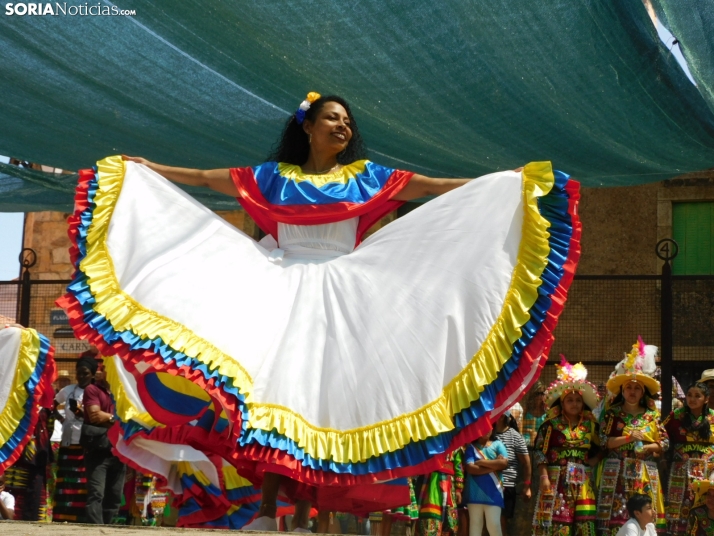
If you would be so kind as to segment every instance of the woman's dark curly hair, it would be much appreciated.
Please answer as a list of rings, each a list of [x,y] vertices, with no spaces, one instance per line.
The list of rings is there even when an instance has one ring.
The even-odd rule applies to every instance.
[[[702,409],[702,418],[699,420],[695,419],[688,405],[684,404],[684,410],[685,414],[682,420],[683,427],[690,433],[698,433],[701,438],[708,441],[711,436],[710,421],[709,423],[708,416],[709,410],[707,402],[706,402],[709,395],[709,389],[707,385],[699,382],[696,382],[688,387],[687,392],[693,388],[699,389],[702,393],[705,399],[705,403]]]
[[[306,163],[310,151],[310,147],[307,134],[303,131],[303,125],[298,123],[293,114],[286,123],[280,138],[267,158],[267,161],[283,162],[300,166]],[[321,97],[312,103],[303,120],[313,122],[319,112],[327,102],[335,102],[343,106],[346,111],[350,121],[350,127],[352,134],[350,141],[345,149],[337,155],[337,162],[344,165],[366,158],[366,150],[356,122],[348,104],[343,98],[333,95]]]

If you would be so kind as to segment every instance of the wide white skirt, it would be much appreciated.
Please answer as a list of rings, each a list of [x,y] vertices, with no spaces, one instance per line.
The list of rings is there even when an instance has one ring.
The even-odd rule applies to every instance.
[[[105,355],[119,355],[153,424],[140,423],[124,434],[124,441],[142,429],[143,437],[184,443],[201,452],[218,454],[247,475],[258,475],[267,465],[302,482],[317,485],[350,485],[421,473],[438,467],[451,450],[481,434],[498,414],[514,403],[537,377],[546,357],[579,255],[578,185],[544,163],[529,164],[523,173],[501,172],[481,177],[410,212],[369,237],[351,253],[337,257],[287,255],[282,263],[271,262],[269,251],[148,168],[113,157],[100,162],[97,171],[83,171],[70,233],[76,244],[72,254],[79,271],[61,302],[77,334],[95,343]]]

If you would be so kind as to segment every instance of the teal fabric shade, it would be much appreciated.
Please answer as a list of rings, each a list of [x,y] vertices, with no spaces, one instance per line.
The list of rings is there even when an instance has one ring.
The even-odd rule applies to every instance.
[[[549,160],[587,186],[631,185],[655,181],[714,166],[714,109],[711,90],[713,70],[700,62],[711,61],[711,10],[705,2],[689,3],[688,10],[700,10],[701,30],[677,34],[677,27],[690,27],[676,0],[660,0],[691,64],[698,86],[692,85],[661,41],[641,2],[573,0],[464,2],[460,0],[340,3],[331,0],[174,2],[126,0],[118,8],[136,10],[136,17],[0,15],[0,50],[4,70],[0,82],[0,154],[70,170],[88,167],[104,156],[120,153],[139,155],[166,164],[206,168],[253,165],[265,160],[283,125],[309,91],[340,94],[350,102],[373,161],[434,176],[472,177],[538,160]],[[71,189],[35,174],[33,179],[0,174],[0,211],[71,208]]]

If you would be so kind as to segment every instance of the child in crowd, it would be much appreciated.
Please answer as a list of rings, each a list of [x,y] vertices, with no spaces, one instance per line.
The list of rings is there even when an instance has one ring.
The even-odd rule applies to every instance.
[[[470,522],[469,527],[469,536],[481,536],[484,524],[484,516],[486,520],[486,527],[490,536],[502,536],[501,525],[501,511],[504,506],[503,489],[499,472],[507,468],[508,462],[508,454],[505,446],[498,440],[490,441],[491,430],[487,430],[485,434],[473,443],[467,446],[465,458],[466,485],[464,501],[468,509]]]
[[[503,486],[504,504],[501,519],[503,536],[507,536],[508,532],[507,528],[508,520],[513,519],[515,512],[517,494],[516,489],[516,484],[519,468],[524,476],[523,498],[529,501],[531,497],[531,463],[529,454],[526,444],[517,427],[517,423],[511,411],[507,410],[496,422],[492,438],[501,442],[505,446],[508,453],[508,468],[501,473]]]
[[[654,524],[656,515],[655,511],[652,507],[652,500],[648,495],[642,494],[635,494],[627,501],[626,505],[630,518],[618,531],[616,536],[657,536],[656,530]]]

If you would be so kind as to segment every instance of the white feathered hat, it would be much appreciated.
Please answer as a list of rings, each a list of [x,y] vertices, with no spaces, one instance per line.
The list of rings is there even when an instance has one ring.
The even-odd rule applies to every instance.
[[[630,353],[626,354],[623,360],[616,365],[615,369],[607,383],[607,389],[614,395],[618,394],[623,384],[633,380],[639,382],[649,391],[650,395],[654,395],[660,391],[660,385],[658,381],[653,378],[656,368],[656,364],[655,359],[658,352],[658,346],[646,345],[640,336],[638,342],[634,344]]]

